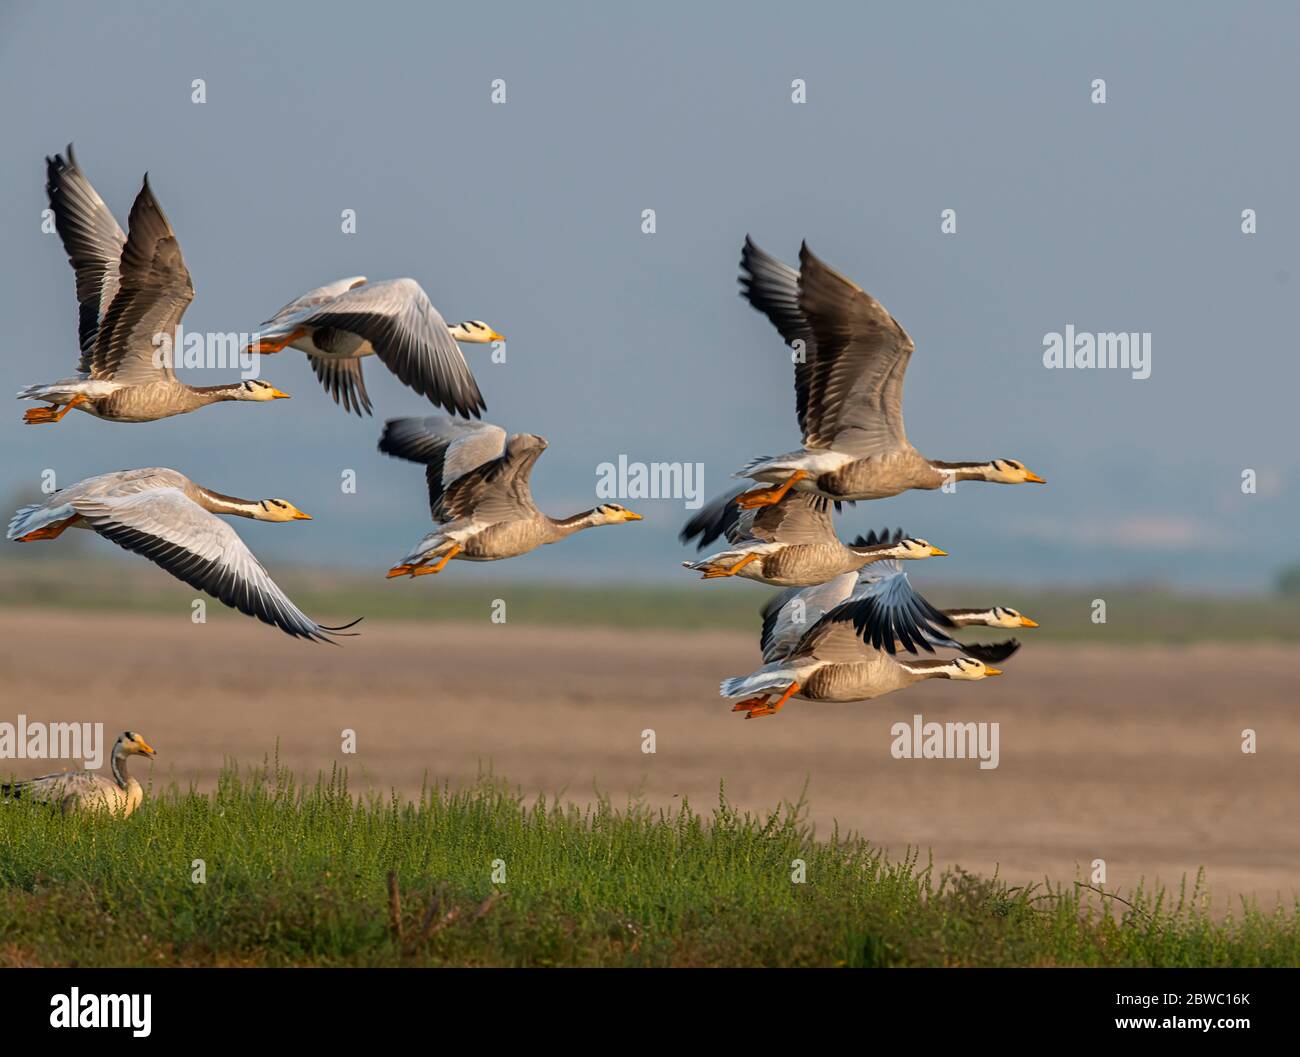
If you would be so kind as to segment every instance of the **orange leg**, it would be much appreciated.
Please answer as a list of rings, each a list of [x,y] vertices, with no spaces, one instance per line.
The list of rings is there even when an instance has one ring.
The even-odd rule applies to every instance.
[[[794,484],[810,475],[807,471],[796,470],[780,487],[752,490],[738,496],[736,502],[743,509],[750,509],[778,503],[782,500]]]
[[[736,575],[745,565],[755,560],[760,556],[756,553],[752,553],[747,555],[734,565],[730,567],[724,568],[715,567],[708,570],[703,573],[702,579],[727,577]]]
[[[307,334],[307,330],[303,328],[297,328],[288,335],[278,338],[250,343],[247,351],[262,353],[277,353]]]
[[[87,402],[87,398],[81,394],[77,394],[65,405],[56,411],[56,405],[33,408],[26,411],[24,417],[24,422],[30,424],[58,422],[75,406]]]
[[[792,696],[799,691],[800,687],[797,682],[791,684],[774,704],[769,706],[760,706],[750,709],[746,719],[776,714]]]
[[[766,693],[737,702],[732,709],[733,712],[742,711],[749,711],[756,708],[765,706],[771,697]]]
[[[28,542],[50,540],[56,539],[77,520],[77,515],[35,530],[17,538],[16,542]]]
[[[411,573],[412,576],[418,576],[428,574],[436,574],[442,571],[445,567],[462,549],[459,544],[455,544],[442,558],[437,564],[416,567]]]

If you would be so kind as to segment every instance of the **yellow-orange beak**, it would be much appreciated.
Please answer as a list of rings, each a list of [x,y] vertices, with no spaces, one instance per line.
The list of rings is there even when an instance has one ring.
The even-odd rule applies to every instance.
[[[986,676],[999,676],[1003,674],[1002,670],[995,667],[986,665]]]
[[[493,330],[491,333],[489,340],[492,341],[501,341],[503,342],[507,340],[505,336]]]
[[[1039,627],[1039,623],[1029,618],[1022,615],[1020,619],[1020,626],[1028,628],[1035,628]]]
[[[287,399],[291,398],[290,395],[278,389],[272,389],[272,399]]]
[[[1034,473],[1026,470],[1025,473],[1025,478],[1027,482],[1038,483],[1047,483],[1045,479]]]
[[[136,742],[146,755],[151,757],[156,755],[156,750],[151,746],[141,737],[137,735]]]
[[[930,556],[949,556],[948,552],[932,545],[930,549]]]
[[[293,520],[312,520],[312,516],[301,511],[296,511],[292,516]]]
[[[643,520],[643,516],[634,512],[628,510],[624,512],[624,520],[629,521],[636,521]]]

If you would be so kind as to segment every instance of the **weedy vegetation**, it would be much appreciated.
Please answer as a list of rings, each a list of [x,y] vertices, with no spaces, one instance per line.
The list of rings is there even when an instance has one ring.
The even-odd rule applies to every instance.
[[[588,809],[544,799],[528,801],[488,774],[468,790],[428,787],[416,801],[352,794],[342,770],[303,786],[273,760],[249,770],[229,762],[212,794],[172,787],[156,793],[129,819],[67,814],[21,803],[0,804],[0,965],[434,966],[1280,966],[1300,963],[1300,905],[1265,910],[1249,904],[1213,914],[1200,878],[1176,892],[1140,889],[1121,898],[1070,882],[1023,887],[921,863],[915,853],[893,863],[857,835],[815,838],[799,802],[760,817],[735,811],[724,795],[707,815],[686,804],[665,812],[634,802],[617,809],[605,798]]]

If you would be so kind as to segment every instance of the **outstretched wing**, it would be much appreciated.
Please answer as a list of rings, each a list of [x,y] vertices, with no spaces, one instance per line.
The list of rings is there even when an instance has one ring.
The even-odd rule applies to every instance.
[[[288,332],[298,327],[340,329],[368,341],[380,360],[407,386],[454,414],[477,418],[486,406],[469,366],[445,322],[416,280],[407,278],[368,283],[358,279],[344,280],[312,292],[285,307],[273,320],[274,332]],[[351,286],[329,298],[330,292],[350,282]]]
[[[858,580],[858,574],[852,571],[840,575],[822,584],[803,588],[789,588],[774,595],[761,610],[763,621],[760,641],[764,662],[770,662],[786,658],[792,654],[806,633],[830,610],[851,596]]]
[[[801,420],[808,448],[833,448],[862,458],[908,447],[902,417],[902,382],[915,344],[880,303],[848,279],[820,261],[804,244],[800,250],[799,308],[815,337],[816,355],[809,365],[806,414]]]
[[[118,268],[126,238],[114,217],[81,169],[69,143],[66,158],[58,154],[47,158],[47,194],[56,229],[75,272],[77,299],[79,303],[79,343],[82,355],[78,367],[79,374],[89,374],[91,357],[100,325],[118,289]]]
[[[796,411],[801,431],[805,436],[809,433],[808,419],[811,383],[815,373],[818,351],[815,335],[799,304],[799,271],[763,251],[747,236],[742,250],[740,283],[742,296],[756,309],[764,314],[794,351],[796,402]]]
[[[701,551],[712,542],[725,534],[730,540],[730,531],[740,519],[742,513],[735,500],[747,489],[748,485],[742,485],[712,500],[688,520],[679,533],[680,543],[687,544],[698,537],[697,550]]]
[[[531,494],[529,479],[533,465],[548,445],[543,438],[528,434],[514,434],[507,441],[504,455],[497,461],[478,468],[460,478],[449,487],[444,498],[444,506],[458,517],[472,517],[477,521],[492,524],[529,518],[540,514]]]
[[[830,500],[814,494],[790,491],[777,503],[742,511],[740,517],[728,533],[728,539],[734,543],[752,539],[790,544],[810,544],[827,542],[835,538],[830,513]]]
[[[177,325],[195,293],[177,238],[151,191],[147,175],[129,216],[129,232],[119,265],[119,288],[101,322],[90,361],[90,377],[139,384],[174,377],[173,341]]]
[[[863,641],[877,649],[892,654],[896,652],[896,642],[909,652],[916,653],[923,649],[930,653],[937,646],[959,649],[966,648],[939,629],[956,627],[951,619],[933,606],[913,589],[900,563],[896,561],[883,561],[868,567],[859,574],[859,583],[852,596],[827,613],[823,621],[830,623],[850,622]]]
[[[379,441],[380,452],[425,464],[431,511],[434,521],[445,522],[484,513],[483,505],[488,497],[516,496],[518,512],[535,511],[527,483],[528,471],[546,445],[543,440],[524,465],[527,446],[519,442],[519,435],[509,438],[501,427],[485,422],[471,422],[440,415],[389,420]]]
[[[334,300],[346,292],[367,282],[363,275],[336,280],[307,292],[279,309],[272,317],[261,324],[263,335],[277,333],[281,328],[281,324],[296,319],[309,311]],[[292,329],[291,322],[288,329]]]
[[[790,543],[816,543],[833,539],[833,529],[829,511],[830,501],[812,494],[790,491],[776,504],[741,511],[734,500],[746,489],[742,486],[713,500],[686,522],[679,534],[680,542],[687,543],[698,536],[697,549],[702,549],[724,534],[731,544],[749,540]]]
[[[321,626],[302,613],[287,597],[229,524],[196,504],[178,488],[170,487],[75,500],[73,505],[96,532],[124,548],[144,556],[184,582],[211,595],[227,605],[295,636],[320,641],[331,641],[330,634],[344,629]]]

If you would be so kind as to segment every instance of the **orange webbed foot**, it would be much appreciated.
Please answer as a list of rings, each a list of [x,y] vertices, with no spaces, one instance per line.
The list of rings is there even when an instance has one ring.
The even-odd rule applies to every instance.
[[[780,502],[797,482],[811,475],[805,470],[796,470],[786,481],[776,488],[751,490],[738,496],[736,502],[743,509],[751,509],[768,505],[773,505]]]

